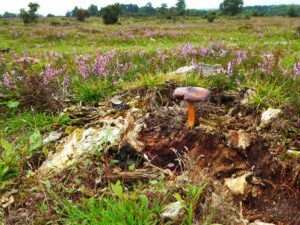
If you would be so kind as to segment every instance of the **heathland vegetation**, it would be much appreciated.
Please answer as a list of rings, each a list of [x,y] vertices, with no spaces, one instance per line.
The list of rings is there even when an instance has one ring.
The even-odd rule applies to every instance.
[[[87,9],[74,8],[63,17],[52,16],[38,17],[38,4],[29,4],[29,10],[21,10],[20,18],[16,19],[9,13],[4,13],[0,21],[0,224],[235,224],[252,222],[256,219],[279,224],[297,224],[299,220],[299,193],[300,177],[299,173],[300,45],[300,6],[272,6],[242,7],[241,1],[231,9],[225,0],[219,10],[209,11],[186,9],[185,1],[179,0],[175,6],[170,8],[165,4],[158,8],[153,8],[150,2],[145,6],[115,4],[99,9],[93,4]],[[174,89],[180,86],[196,86],[211,90],[211,99],[196,108],[197,117],[195,127],[186,128],[186,104],[171,97]],[[262,113],[268,110],[276,110],[278,117],[270,123],[263,122]],[[171,206],[179,211],[174,217],[164,215]],[[87,151],[82,156],[75,155],[83,149]],[[240,181],[244,189],[235,188]],[[55,156],[67,149],[68,154]],[[229,191],[236,192],[229,198]],[[204,68],[209,68],[209,72],[204,72]]]

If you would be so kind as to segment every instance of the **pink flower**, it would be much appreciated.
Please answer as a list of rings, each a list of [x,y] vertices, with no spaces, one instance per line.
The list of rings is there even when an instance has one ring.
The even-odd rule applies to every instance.
[[[300,75],[300,63],[298,62],[297,61],[294,65],[295,74],[298,75]]]
[[[233,64],[231,60],[228,64],[228,68],[227,73],[229,77],[230,75],[231,77],[232,73]]]

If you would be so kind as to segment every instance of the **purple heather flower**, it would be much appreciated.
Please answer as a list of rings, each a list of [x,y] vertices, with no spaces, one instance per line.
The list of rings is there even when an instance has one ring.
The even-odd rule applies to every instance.
[[[70,82],[71,81],[69,76],[65,76],[64,79],[64,81],[62,83],[63,86],[68,86]]]
[[[120,83],[117,81],[116,80],[113,84],[114,87],[116,85]]]
[[[224,74],[226,73],[226,70],[222,68],[221,69],[217,69],[217,73]]]
[[[295,74],[298,75],[300,75],[300,62],[296,62],[294,65]]]
[[[228,68],[227,72],[228,76],[231,76],[232,74],[232,70],[233,64],[231,60],[228,64]]]
[[[0,93],[0,97],[3,97],[4,99],[5,95]]]
[[[14,87],[13,83],[10,79],[10,75],[9,77],[8,71],[7,73],[3,74],[3,82],[5,86],[9,89],[13,89]]]

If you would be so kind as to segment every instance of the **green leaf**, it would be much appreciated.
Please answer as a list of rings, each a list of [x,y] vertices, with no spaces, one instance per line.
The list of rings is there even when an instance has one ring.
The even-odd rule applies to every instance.
[[[135,164],[133,162],[133,164],[129,166],[129,170],[131,170],[131,171],[135,169]]]
[[[116,184],[114,185],[115,184],[111,184],[112,191],[120,198],[122,198],[123,190],[119,180],[118,180]]]
[[[10,108],[14,108],[18,107],[19,103],[18,101],[9,101],[9,103],[8,101],[6,105]]]
[[[36,128],[32,135],[29,138],[29,145],[30,143],[29,151],[31,151],[38,148],[42,146],[42,140],[40,132],[38,128]]]
[[[77,178],[74,179],[74,180],[76,184],[81,184],[81,180]]]
[[[142,194],[138,196],[138,197],[140,201],[142,206],[148,205],[147,204],[148,200],[146,196],[147,195]]]
[[[40,207],[41,211],[42,211],[46,212],[47,210],[48,209],[46,204],[45,203],[44,201]]]
[[[159,182],[156,180],[151,180],[149,183],[153,185],[155,185]]]
[[[13,148],[13,146],[7,141],[3,139],[1,139],[1,145],[7,152],[9,154],[12,152]]]
[[[85,186],[83,185],[81,185],[79,189],[78,190],[78,191],[83,192],[85,191]]]
[[[175,193],[173,196],[174,198],[182,204],[184,204],[184,200],[182,198],[178,193]]]
[[[105,136],[104,143],[106,145],[110,136],[111,136],[111,132],[110,128],[108,128]]]

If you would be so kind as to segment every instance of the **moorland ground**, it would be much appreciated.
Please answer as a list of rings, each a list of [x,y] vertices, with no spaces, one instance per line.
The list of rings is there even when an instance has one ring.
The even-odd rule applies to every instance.
[[[62,110],[72,104],[95,106],[116,93],[129,92],[133,88],[141,87],[147,89],[159,87],[171,79],[179,86],[198,86],[210,89],[238,91],[244,88],[251,88],[255,94],[248,104],[258,113],[268,108],[289,109],[296,118],[299,112],[300,36],[300,19],[283,17],[253,17],[249,19],[218,18],[212,24],[201,18],[178,18],[177,22],[152,18],[121,18],[119,25],[104,25],[100,18],[91,18],[82,23],[70,18],[42,18],[36,24],[24,26],[20,19],[0,19],[0,107],[1,111],[0,126],[1,151],[0,170],[0,192],[3,196],[13,190],[17,190],[13,202],[6,207],[3,199],[0,214],[7,222],[20,221],[25,217],[32,223],[42,224],[53,221],[91,221],[97,210],[102,212],[101,216],[111,224],[121,223],[125,213],[128,224],[151,224],[161,222],[159,215],[169,196],[180,200],[180,193],[191,208],[186,207],[187,216],[181,218],[180,222],[188,223],[195,219],[195,205],[199,198],[202,188],[191,185],[180,191],[165,187],[163,180],[145,184],[141,183],[129,188],[126,197],[122,195],[126,188],[124,184],[108,185],[107,180],[98,186],[98,191],[85,189],[81,179],[65,179],[66,174],[48,180],[37,176],[30,177],[55,148],[51,145],[43,145],[42,140],[50,131],[84,124],[76,124],[68,114],[61,114]],[[217,75],[205,77],[201,72],[188,75],[184,74],[173,77],[169,73],[181,67],[195,65],[200,63],[221,65]],[[24,209],[31,192],[35,195],[30,199],[44,197],[42,202],[30,201],[34,206],[21,219],[16,215],[18,209]],[[90,161],[74,167],[79,171],[85,171],[91,165],[95,168],[105,161],[102,154],[97,163],[93,161],[98,152],[94,152]],[[285,134],[290,139],[284,143],[285,149],[296,140]],[[94,175],[105,174],[105,170],[98,169]],[[72,199],[75,206],[78,204],[79,209],[69,203],[67,199]],[[113,206],[115,214],[106,210]],[[150,189],[156,192],[146,192]]]

